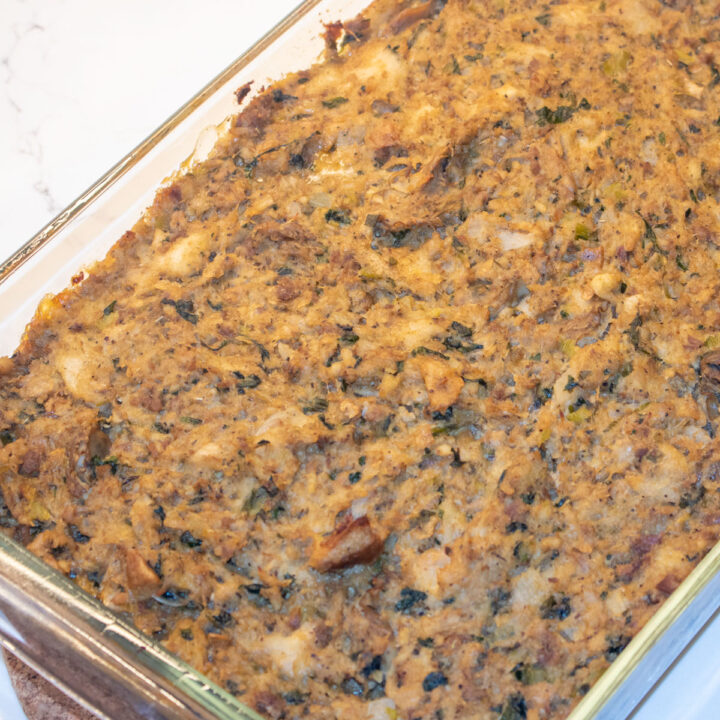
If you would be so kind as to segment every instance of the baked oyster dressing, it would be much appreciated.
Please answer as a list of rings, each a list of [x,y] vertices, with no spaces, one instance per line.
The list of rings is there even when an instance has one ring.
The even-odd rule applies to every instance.
[[[14,356],[0,360],[0,525],[11,535],[267,718],[563,718],[719,537],[720,511],[717,423],[720,386],[718,195],[720,184],[720,10],[715,3],[645,0],[552,2],[377,2],[353,21],[328,25],[326,60],[259,93],[230,124],[209,156],[161,189],[145,215],[76,286],[42,303]]]

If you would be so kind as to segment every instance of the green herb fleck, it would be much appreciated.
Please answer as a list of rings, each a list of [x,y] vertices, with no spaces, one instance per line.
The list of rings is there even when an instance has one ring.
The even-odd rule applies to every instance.
[[[302,409],[303,413],[307,415],[323,412],[328,409],[328,403],[327,399],[321,397],[317,397],[309,401]]]
[[[452,60],[448,63],[445,68],[446,72],[453,74],[460,75],[461,71],[459,64],[455,56],[453,55],[451,56]]]
[[[530,665],[521,662],[514,667],[512,671],[516,679],[524,685],[531,685],[540,682],[546,682],[549,680],[547,671],[545,667],[537,662]]]
[[[197,324],[198,320],[198,315],[194,313],[194,303],[190,300],[181,300],[177,301],[167,298],[163,298],[160,303],[164,305],[169,305],[175,308],[178,315],[183,319],[193,324]]]
[[[514,693],[507,697],[502,713],[498,720],[525,720],[527,717],[527,705],[523,695],[520,693]]]
[[[325,218],[326,222],[334,222],[340,225],[347,225],[351,223],[351,219],[347,211],[335,208],[331,208],[325,212]]]
[[[429,355],[439,357],[445,360],[449,360],[448,356],[436,351],[423,346],[419,346],[411,351],[411,355],[414,357],[420,355]]]
[[[597,232],[590,229],[587,225],[583,223],[578,223],[575,228],[575,240],[597,240]]]
[[[355,343],[359,340],[359,336],[351,331],[346,331],[340,338],[340,342],[346,345],[351,345]]]
[[[720,82],[720,72],[715,65],[711,65],[711,71],[712,79],[710,85],[711,88],[716,87]]]
[[[74,541],[80,544],[84,544],[88,543],[91,537],[81,532],[77,526],[73,524],[69,524],[67,528],[67,532]]]
[[[202,544],[202,540],[195,537],[190,532],[186,530],[181,534],[180,539],[181,542],[188,547],[193,548],[199,548]]]
[[[546,106],[536,111],[537,123],[540,126],[560,124],[568,120],[580,109],[586,110],[592,108],[587,99],[583,98],[578,105],[574,106],[568,105],[562,105],[553,110]]]
[[[238,394],[244,394],[246,389],[253,389],[259,386],[262,382],[258,375],[254,374],[248,375],[247,377],[237,371],[233,371],[233,373],[238,380],[236,387]]]
[[[15,435],[9,430],[0,431],[0,444],[1,442],[3,447],[15,441]]]
[[[645,228],[645,232],[642,239],[642,247],[645,248],[646,240],[650,242],[654,250],[663,255],[667,256],[667,251],[663,250],[660,246],[653,228],[647,220],[638,212],[638,214],[644,222]]]
[[[404,614],[424,614],[422,607],[427,598],[427,593],[407,587],[403,587],[400,593],[400,598],[395,605],[395,610]]]
[[[540,616],[544,619],[550,619],[562,621],[570,615],[571,611],[570,599],[566,596],[558,596],[552,595],[542,602],[540,609]]]
[[[339,96],[331,99],[322,101],[322,105],[328,108],[332,109],[337,107],[343,104],[348,102],[348,99],[344,97]]]

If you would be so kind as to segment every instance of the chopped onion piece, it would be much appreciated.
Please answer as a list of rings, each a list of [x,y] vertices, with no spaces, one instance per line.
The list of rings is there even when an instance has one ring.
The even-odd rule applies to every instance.
[[[316,193],[309,198],[309,202],[312,206],[317,207],[331,207],[331,197],[329,193],[325,192],[320,192]]]
[[[513,231],[502,231],[497,234],[501,242],[502,249],[504,252],[525,247],[533,243],[534,237],[531,235],[526,233]]]
[[[488,237],[488,223],[481,215],[473,215],[467,219],[464,230],[468,238],[475,240],[486,241]]]
[[[336,142],[336,146],[340,147],[348,145],[356,145],[362,143],[364,140],[366,128],[363,124],[358,126],[354,126],[339,133]]]

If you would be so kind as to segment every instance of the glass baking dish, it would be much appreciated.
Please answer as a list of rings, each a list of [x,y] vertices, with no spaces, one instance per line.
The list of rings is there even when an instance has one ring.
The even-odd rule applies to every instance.
[[[0,355],[12,353],[43,296],[64,290],[84,268],[102,257],[127,228],[132,227],[153,198],[156,189],[180,167],[186,167],[209,151],[225,119],[238,110],[234,91],[253,80],[251,95],[266,83],[291,71],[309,67],[321,55],[323,23],[356,15],[370,0],[307,0],[208,85],[19,250],[0,265]],[[72,697],[103,718],[192,718],[257,719],[258,715],[138,631],[16,543],[0,533],[0,643]],[[714,547],[650,620],[575,708],[570,719],[619,718],[629,715],[720,605],[720,545]]]

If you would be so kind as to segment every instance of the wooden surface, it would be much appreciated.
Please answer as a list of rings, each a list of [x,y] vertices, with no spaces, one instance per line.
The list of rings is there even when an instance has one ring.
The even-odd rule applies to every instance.
[[[96,720],[95,716],[91,714],[66,697],[63,693],[25,665],[12,655],[3,650],[4,658],[14,687],[25,712],[29,720]]]

